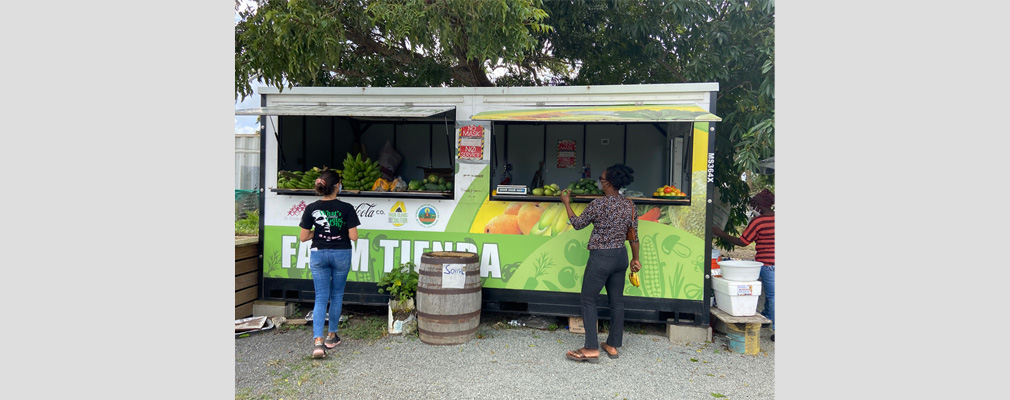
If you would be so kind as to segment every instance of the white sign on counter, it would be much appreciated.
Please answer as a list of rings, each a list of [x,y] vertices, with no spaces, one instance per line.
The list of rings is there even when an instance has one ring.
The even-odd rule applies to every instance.
[[[442,288],[454,288],[461,289],[464,287],[466,278],[465,271],[466,264],[443,264],[442,275]]]

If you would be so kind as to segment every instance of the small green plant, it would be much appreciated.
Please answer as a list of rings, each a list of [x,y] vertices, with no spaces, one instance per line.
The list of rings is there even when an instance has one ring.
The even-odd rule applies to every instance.
[[[558,329],[560,327],[556,324],[550,324],[547,329],[552,332]]]
[[[235,235],[258,235],[259,231],[259,210],[254,210],[246,213],[247,217],[236,221],[235,224]]]
[[[384,336],[387,320],[383,317],[369,315],[352,323],[350,318],[341,325],[340,334],[352,339],[373,341],[379,339]]]
[[[415,297],[417,291],[418,279],[418,273],[415,271],[413,262],[407,262],[380,277],[377,283],[379,293],[387,293],[396,301],[401,302]]]

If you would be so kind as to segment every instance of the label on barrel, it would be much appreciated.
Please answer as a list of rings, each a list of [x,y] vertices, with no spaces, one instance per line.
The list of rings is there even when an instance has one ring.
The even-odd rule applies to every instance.
[[[442,288],[455,288],[460,289],[464,288],[466,276],[465,275],[465,270],[466,264],[450,264],[443,264],[442,275]]]
[[[737,295],[739,296],[752,295],[752,286],[750,285],[739,285],[741,286],[737,286]]]

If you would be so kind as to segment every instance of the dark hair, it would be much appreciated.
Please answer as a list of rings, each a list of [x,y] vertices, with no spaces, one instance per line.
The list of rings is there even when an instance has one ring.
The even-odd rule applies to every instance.
[[[339,175],[335,171],[327,169],[327,170],[322,171],[318,179],[325,181],[320,183],[317,179],[315,186],[315,190],[317,194],[324,196],[330,195],[334,193],[336,184],[340,181]]]
[[[765,189],[760,192],[752,197],[750,201],[750,204],[755,207],[759,207],[770,208],[775,204],[774,198],[774,194],[767,189]]]
[[[606,180],[616,189],[620,189],[626,187],[634,181],[634,170],[631,168],[623,164],[616,164],[606,168],[606,173],[607,175]]]

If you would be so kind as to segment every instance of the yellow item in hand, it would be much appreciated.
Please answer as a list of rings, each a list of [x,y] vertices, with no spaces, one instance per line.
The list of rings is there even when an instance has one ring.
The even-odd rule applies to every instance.
[[[629,279],[632,285],[636,287],[640,287],[640,281],[637,272],[631,272],[629,275]]]

